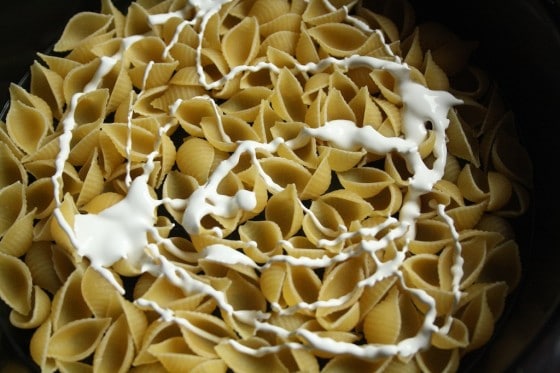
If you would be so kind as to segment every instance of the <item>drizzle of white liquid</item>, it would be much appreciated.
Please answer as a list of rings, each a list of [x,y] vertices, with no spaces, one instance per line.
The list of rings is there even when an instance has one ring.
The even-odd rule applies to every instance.
[[[406,286],[400,268],[406,257],[407,245],[397,252],[393,259],[382,262],[376,254],[397,238],[406,237],[407,242],[415,238],[415,222],[420,213],[420,199],[443,175],[446,157],[445,131],[448,125],[447,111],[460,102],[448,93],[430,90],[412,81],[408,67],[395,55],[393,61],[360,56],[338,59],[330,57],[315,63],[294,66],[302,72],[315,73],[334,66],[344,69],[359,67],[387,70],[394,76],[404,105],[403,114],[404,136],[387,138],[368,126],[360,127],[350,121],[338,120],[325,123],[321,128],[305,128],[296,139],[285,142],[280,137],[267,144],[250,141],[238,141],[236,149],[229,158],[219,164],[206,183],[198,188],[184,201],[165,201],[185,209],[181,224],[191,234],[200,234],[203,218],[209,215],[232,217],[243,211],[250,211],[256,207],[256,197],[253,191],[241,190],[232,196],[218,194],[218,185],[239,162],[242,154],[249,154],[260,176],[272,192],[283,190],[261,168],[256,156],[259,151],[275,153],[281,143],[295,149],[306,136],[325,141],[341,149],[360,149],[378,154],[401,153],[412,171],[407,194],[398,220],[391,217],[376,227],[349,232],[342,226],[335,240],[322,240],[320,246],[327,247],[358,236],[361,240],[354,250],[320,258],[294,257],[283,255],[273,256],[265,265],[259,265],[239,251],[223,245],[209,245],[200,254],[201,258],[219,263],[241,265],[260,271],[277,262],[286,262],[293,266],[326,267],[364,253],[370,254],[378,267],[375,273],[359,282],[358,287],[372,286],[387,277],[396,276],[402,287],[428,307],[419,333],[394,345],[359,345],[332,340],[303,329],[292,332],[266,322],[270,315],[248,310],[235,310],[225,294],[170,261],[159,252],[157,245],[149,243],[149,236],[156,242],[171,245],[170,241],[159,236],[155,227],[156,209],[163,201],[152,198],[147,184],[159,143],[154,144],[154,152],[150,155],[143,174],[131,180],[129,167],[125,180],[130,189],[123,200],[98,214],[77,214],[73,228],[65,220],[60,210],[63,167],[69,155],[72,132],[75,126],[74,111],[81,95],[95,89],[130,45],[143,36],[123,39],[120,51],[114,56],[101,58],[100,67],[82,93],[75,94],[62,121],[63,131],[59,138],[60,150],[55,163],[56,171],[53,177],[56,206],[54,215],[69,237],[79,256],[88,258],[94,268],[123,292],[108,269],[122,258],[141,271],[164,277],[186,293],[204,293],[215,299],[220,309],[242,322],[285,338],[295,335],[306,340],[307,344],[291,342],[260,348],[250,348],[232,339],[228,342],[241,352],[258,356],[284,349],[313,349],[336,354],[346,353],[366,360],[396,355],[409,356],[428,346],[432,333],[449,329],[436,327],[435,300],[424,291]],[[196,10],[195,18],[181,22],[164,52],[165,58],[177,40],[180,32],[187,25],[199,26],[199,44],[196,50],[196,63],[200,81],[208,91],[217,88],[242,72],[266,69],[277,74],[281,69],[270,63],[233,67],[230,72],[215,82],[207,83],[202,64],[202,39],[208,21],[228,0],[192,0],[185,10],[149,16],[151,25],[160,25],[174,17],[184,18],[191,7]],[[202,337],[217,343],[216,337],[198,328],[152,301],[137,299],[137,305],[156,311],[162,319],[175,322]],[[460,297],[459,283],[463,275],[461,248],[451,219],[440,206],[439,213],[450,226],[456,244],[452,273],[456,305]],[[351,295],[347,294],[337,298],[283,308],[277,304],[271,304],[274,312],[285,314],[343,304]],[[426,137],[426,121],[431,122],[436,135],[433,166],[429,169],[418,154],[418,147]],[[231,142],[224,130],[216,102],[212,102],[223,140]],[[377,30],[371,30],[359,20],[347,15],[347,21],[364,30],[381,33]],[[129,156],[131,151],[132,101],[126,150]],[[302,203],[304,210],[322,230],[319,222]],[[382,229],[389,229],[383,238],[375,238]],[[172,116],[180,101],[169,107]],[[144,76],[144,86],[152,65],[150,64]],[[389,46],[385,44],[386,51],[390,52]]]

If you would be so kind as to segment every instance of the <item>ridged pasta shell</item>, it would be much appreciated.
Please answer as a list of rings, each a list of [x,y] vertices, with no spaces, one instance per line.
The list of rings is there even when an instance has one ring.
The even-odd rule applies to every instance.
[[[260,165],[265,173],[275,185],[277,186],[270,185],[270,182],[267,182],[268,188],[273,192],[277,192],[276,187],[278,186],[283,189],[290,184],[294,184],[298,192],[298,194],[302,192],[307,185],[312,175],[309,172],[306,168],[293,161],[278,157],[273,157],[271,158],[265,158],[259,160]]]
[[[363,292],[363,288],[357,286],[358,282],[364,279],[364,272],[362,267],[361,258],[357,257],[336,265],[325,277],[318,296],[318,300],[323,301],[335,301],[334,305],[326,307],[322,307],[317,310],[317,317],[326,317],[330,314],[336,313],[341,310],[346,309],[354,304]],[[342,297],[345,299],[340,303],[337,299]],[[341,280],[343,277],[344,281]]]
[[[186,320],[193,328],[181,327],[183,337],[190,348],[198,355],[211,358],[217,357],[216,350],[217,344],[223,339],[227,339],[236,338],[232,329],[222,320],[215,316],[203,313],[190,311],[179,311],[176,315]]]
[[[282,263],[273,263],[267,267],[261,272],[260,281],[260,288],[264,296],[268,302],[273,303],[279,303],[282,295],[282,289],[286,276],[286,264]]]
[[[300,266],[287,266],[287,273],[286,278],[283,284],[282,293],[287,305],[290,306],[295,306],[301,302],[312,303],[317,299],[321,285],[321,279],[315,274],[311,268]]]
[[[371,215],[391,216],[400,210],[402,204],[403,198],[403,194],[400,188],[395,184],[390,184],[388,187],[380,192],[376,196],[367,199],[367,202],[371,204],[374,210]]]
[[[224,57],[231,69],[237,66],[247,65],[258,55],[260,44],[259,29],[259,25],[256,18],[252,17],[247,17],[232,28],[223,36],[221,45]]]
[[[320,156],[324,155],[328,160],[330,166],[333,171],[340,172],[346,171],[352,168],[358,164],[368,152],[361,150],[357,150],[355,151],[339,149],[331,147],[319,145],[318,147]]]
[[[260,24],[259,30],[261,35],[265,38],[275,33],[283,31],[299,32],[301,25],[301,17],[299,14],[291,13],[285,13],[277,16],[271,20],[263,24]]]
[[[346,171],[337,173],[338,179],[344,188],[357,194],[363,198],[367,198],[375,196],[388,186],[394,182],[390,176],[387,173],[380,169],[371,167],[358,167]]]
[[[203,118],[201,122],[201,126],[204,136],[211,145],[213,145],[216,149],[227,152],[233,152],[237,146],[236,142],[239,141],[248,140],[259,141],[259,138],[257,134],[247,122],[235,116],[224,116],[219,118],[209,117]]]
[[[47,102],[54,117],[58,119],[62,117],[63,108],[65,104],[65,99],[63,85],[64,79],[57,73],[48,69],[39,63],[38,62],[34,62],[30,69],[31,76],[30,89],[31,94],[42,98]]]
[[[111,17],[107,15],[90,12],[82,12],[73,16],[68,22],[64,29],[60,38],[53,47],[56,52],[62,52],[72,50],[82,43],[85,39],[104,33],[108,28],[111,22]]]
[[[24,262],[17,258],[0,252],[0,298],[11,308],[21,314],[26,315],[30,312],[32,306],[31,302],[32,298],[32,291],[33,287],[31,274]]]
[[[360,302],[360,306],[361,320],[365,317],[373,307],[377,305],[381,300],[393,286],[397,279],[395,276],[391,276],[377,282],[371,285],[365,287],[359,301]]]
[[[373,307],[364,318],[364,335],[368,344],[395,344],[400,333],[401,317],[398,299],[398,291],[390,291],[386,298]]]
[[[265,354],[262,356],[256,356],[239,351],[229,343],[223,342],[215,346],[217,354],[227,365],[229,367],[235,371],[241,371],[249,373],[259,373],[267,370],[282,373],[288,373],[287,369],[281,362],[276,354]],[[265,347],[269,345],[265,340],[257,337],[252,337],[238,342],[246,347],[254,349],[258,349],[260,347]]]
[[[305,119],[306,107],[302,99],[303,91],[302,87],[294,75],[287,68],[283,68],[279,73],[273,93],[270,97],[270,101],[273,109],[281,118],[287,121],[296,121],[303,122]]]
[[[48,319],[36,329],[30,339],[29,350],[31,357],[35,363],[39,366],[41,370],[46,372],[55,371],[55,367],[53,359],[47,356],[47,351],[52,331],[52,322]]]
[[[489,251],[487,255],[486,262],[479,278],[480,281],[488,282],[505,281],[508,286],[508,292],[512,292],[519,284],[521,277],[521,263],[518,244],[514,241],[510,239],[501,243]]]
[[[261,102],[268,99],[272,93],[272,91],[265,87],[249,87],[235,94],[230,98],[220,105],[220,110],[221,108],[225,114],[233,114],[243,120],[250,122],[254,121],[260,109]]]
[[[82,207],[94,198],[102,193],[104,189],[104,179],[101,167],[99,166],[97,149],[95,149],[88,166],[84,167],[80,170],[84,180],[82,189],[79,194],[76,203],[77,207]]]
[[[325,193],[330,187],[332,178],[332,174],[329,162],[326,157],[321,160],[318,166],[315,170],[304,189],[301,192],[300,196],[301,200],[309,199],[313,199],[317,198]]]
[[[53,267],[52,255],[52,251],[50,242],[44,241],[37,242],[33,242],[31,248],[28,250],[24,259],[25,263],[29,269],[34,283],[52,294],[54,294],[62,284]]]
[[[463,258],[462,273],[460,284],[461,289],[465,289],[477,280],[486,260],[487,250],[487,246],[485,240],[473,238],[474,239],[467,240],[460,242],[461,250],[459,255]],[[453,277],[451,270],[456,256],[455,249],[450,246],[443,250],[440,256],[438,267],[438,273],[442,288],[452,290],[451,286]]]
[[[460,231],[473,228],[478,222],[483,215],[486,209],[487,203],[488,202],[484,201],[483,202],[467,206],[459,206],[451,209],[446,212],[453,220],[456,229]]]
[[[16,257],[21,257],[28,251],[32,244],[33,238],[33,227],[34,219],[36,218],[35,209],[15,221],[14,224],[5,231],[4,235],[0,241],[0,253],[2,253]]]
[[[323,23],[311,28],[307,31],[309,34],[326,52],[335,57],[346,57],[351,55],[361,48],[368,38],[358,29],[346,24],[333,22],[328,23]]]
[[[52,303],[52,312],[53,330],[56,331],[73,321],[90,318],[92,313],[84,299],[81,288],[81,283],[83,276],[82,269],[75,269],[66,280],[64,284],[54,296]]]
[[[133,125],[130,127],[125,123],[104,123],[101,128],[102,132],[108,135],[117,150],[121,156],[127,158],[131,161],[143,161],[154,150],[155,138],[154,134],[138,126]],[[127,139],[130,135],[132,146],[129,153],[127,150]]]
[[[93,372],[114,372],[123,373],[128,372],[131,366],[135,352],[133,342],[128,330],[127,322],[125,317],[121,316],[108,328],[95,351],[93,359]]]
[[[409,247],[410,251],[416,254],[434,254],[443,249],[446,245],[451,243],[452,239],[450,227],[445,223],[440,221],[423,219],[416,222],[416,234],[415,239],[410,242]]]
[[[151,63],[151,61],[146,64],[140,62],[128,71],[128,75],[133,86],[139,88],[137,89],[145,90],[164,85],[170,83],[170,79],[174,73],[178,65],[178,61],[170,62],[165,62]]]
[[[120,295],[117,289],[110,283],[97,271],[90,267],[88,267],[84,272],[81,284],[81,293],[85,302],[95,317],[102,318],[110,318],[114,321],[122,312],[119,299]]]
[[[0,210],[0,237],[2,237],[15,222],[24,215],[26,210],[25,186],[19,181],[0,189],[0,205],[3,207]]]
[[[498,172],[499,172],[527,187],[531,187],[532,183],[533,168],[530,157],[526,149],[521,145],[519,141],[512,136],[509,136],[502,132],[497,136],[491,154],[492,163]]]
[[[476,167],[480,167],[479,150],[479,146],[472,129],[460,119],[455,110],[450,110],[448,114],[449,124],[446,134],[448,138],[448,150],[450,154],[462,159],[466,160],[471,163]]]
[[[326,121],[338,120],[339,119],[344,120],[348,120],[355,123],[356,119],[354,113],[342,95],[341,91],[335,88],[331,88],[328,93],[323,107],[324,112],[324,117]]]
[[[335,356],[329,361],[321,371],[323,373],[348,372],[379,372],[384,371],[384,368],[390,363],[391,359],[387,358],[374,361],[365,360],[350,356]]]
[[[65,78],[62,85],[64,101],[65,103],[70,104],[73,98],[77,94],[81,94],[85,92],[85,88],[93,79],[101,64],[101,59],[94,59],[71,70]],[[65,115],[69,115],[66,112]]]
[[[478,296],[473,299],[465,308],[460,318],[468,328],[469,332],[469,344],[466,348],[466,351],[471,351],[481,347],[483,345],[489,340],[494,331],[494,319],[488,304],[486,292],[481,292]]]
[[[94,352],[102,338],[103,334],[109,326],[111,320],[108,318],[87,318],[72,321],[62,327],[54,332],[49,343],[47,353],[48,356],[63,361],[78,361],[84,359]]]
[[[285,239],[289,238],[299,231],[303,217],[303,210],[297,198],[297,191],[294,185],[290,184],[282,191],[274,195],[269,198],[265,211],[266,220],[275,222],[282,232],[282,237]]]
[[[467,346],[469,342],[469,337],[468,330],[465,324],[460,320],[456,318],[451,318],[451,325],[449,331],[445,334],[437,332],[432,335],[432,345],[440,349],[445,349],[462,348]]]
[[[39,327],[44,322],[45,322],[50,314],[50,310],[51,302],[49,296],[38,286],[34,284],[32,294],[32,308],[28,314],[22,314],[15,310],[11,311],[9,318],[11,324],[18,328],[25,329],[33,329]]]
[[[133,362],[133,366],[148,364],[157,362],[157,358],[148,351],[154,345],[168,339],[182,336],[181,332],[178,326],[171,321],[164,321],[160,319],[156,319],[147,326],[142,334],[142,341],[140,346],[137,350],[135,358]],[[128,320],[130,325],[130,320]]]
[[[9,135],[15,144],[28,154],[35,152],[44,143],[45,138],[49,131],[52,131],[52,120],[46,116],[49,113],[43,113],[38,109],[27,105],[19,101],[12,100],[6,118],[6,128]]]
[[[282,239],[282,233],[279,226],[275,223],[271,221],[249,221],[239,227],[239,234],[241,239],[245,242],[254,242],[257,244],[247,246],[243,251],[252,259],[258,263],[266,263],[271,256],[280,254],[282,250],[281,246],[277,243]]]
[[[456,371],[459,367],[460,354],[459,349],[443,350],[436,347],[432,347],[416,356],[416,360],[423,372],[451,372]]]
[[[402,266],[405,280],[408,286],[424,290],[427,294],[434,298],[436,305],[436,310],[438,315],[448,314],[452,308],[453,300],[453,292],[441,288],[440,280],[438,274],[438,256],[430,254],[419,254],[405,260]],[[426,310],[426,304],[413,297],[414,302],[420,310]]]

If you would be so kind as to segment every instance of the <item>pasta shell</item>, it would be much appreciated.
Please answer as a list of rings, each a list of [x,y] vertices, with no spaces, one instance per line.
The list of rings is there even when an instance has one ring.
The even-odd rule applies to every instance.
[[[81,286],[81,292],[85,302],[95,317],[102,318],[110,318],[114,320],[121,314],[120,296],[117,289],[111,284],[97,271],[90,267],[84,271]]]
[[[123,373],[129,371],[135,353],[132,339],[128,331],[127,324],[125,317],[121,316],[108,328],[95,351],[93,359],[93,372],[114,372]]]
[[[77,47],[86,39],[100,34],[106,31],[111,23],[111,16],[90,12],[82,12],[73,16],[68,22],[64,29],[60,38],[55,44],[54,49],[57,52],[62,52],[71,50]]]
[[[35,62],[30,68],[31,75],[30,90],[31,94],[42,98],[47,102],[54,117],[58,119],[62,117],[63,108],[65,104],[65,99],[63,86],[64,79],[57,73],[48,69],[37,62]]]
[[[245,18],[231,29],[223,36],[222,43],[222,50],[225,58],[231,69],[237,66],[247,65],[258,55],[260,43],[259,30],[259,26],[256,18],[250,17]]]
[[[32,308],[28,314],[22,314],[15,310],[12,310],[9,317],[10,323],[18,328],[25,329],[31,329],[39,327],[42,323],[46,321],[50,313],[51,302],[49,297],[39,286],[35,285],[32,292]]]
[[[497,171],[505,175],[509,178],[516,181],[525,186],[530,187],[532,184],[533,167],[528,153],[526,149],[522,147],[518,140],[511,136],[503,134],[496,138],[491,155],[492,163]]]
[[[0,252],[0,274],[1,278],[0,285],[0,298],[12,309],[21,314],[27,315],[31,311],[32,290],[33,288],[31,275],[26,265],[20,259]]]
[[[341,23],[345,20],[346,16],[345,8],[341,8],[334,10],[329,6],[321,1],[311,0],[302,15],[302,19],[303,21],[312,25],[318,25],[326,23]]]
[[[129,157],[129,160],[134,161],[142,161],[154,150],[155,138],[154,134],[138,126],[133,125],[129,128],[126,123],[106,123],[102,125],[101,129],[110,139],[119,153],[123,157]],[[129,135],[132,140],[132,147],[128,153],[127,148],[127,139]]]
[[[321,372],[328,373],[341,372],[348,371],[379,372],[384,371],[384,367],[388,365],[391,359],[382,359],[374,361],[370,361],[356,358],[351,356],[336,356],[328,362],[322,370]]]
[[[64,326],[74,321],[81,320],[86,320],[91,317],[92,313],[84,299],[81,288],[81,283],[83,276],[82,269],[75,269],[70,275],[64,284],[54,296],[52,303],[52,312],[53,330],[55,331],[60,329]]]
[[[142,339],[146,330],[148,326],[148,321],[146,316],[143,311],[138,308],[135,304],[127,300],[122,297],[119,297],[122,310],[122,315],[126,320],[129,332],[135,347],[138,352],[142,343]]]
[[[298,202],[297,196],[297,192],[294,185],[290,184],[282,191],[272,196],[268,201],[265,211],[266,220],[274,222],[280,229],[284,239],[291,237],[301,228],[301,222],[303,218],[303,210]]]
[[[275,33],[283,31],[296,32],[300,31],[301,21],[302,17],[298,14],[292,13],[291,12],[282,14],[265,23],[260,24],[259,30],[261,35],[265,38]]]
[[[260,287],[263,294],[267,301],[271,303],[279,303],[282,295],[282,289],[286,276],[286,269],[285,264],[281,263],[273,263],[261,272],[260,281]]]
[[[14,224],[6,230],[3,237],[0,241],[0,253],[2,253],[16,257],[21,257],[28,251],[32,244],[33,238],[33,222],[35,218],[35,210],[32,211],[23,216],[17,220],[16,220]]]
[[[521,278],[521,264],[518,245],[514,240],[507,240],[489,251],[487,255],[486,262],[480,276],[479,281],[490,282],[505,281],[508,286],[508,292],[510,292],[518,286]]]
[[[0,205],[4,207],[0,211],[0,237],[2,237],[19,218],[22,217],[26,210],[25,186],[19,182],[17,182],[0,189]]]
[[[310,63],[315,63],[319,61],[320,57],[314,42],[312,38],[307,31],[308,30],[303,30],[299,35],[296,46],[294,55],[299,62],[303,64]]]
[[[234,151],[237,146],[235,141],[246,140],[251,140],[258,141],[259,137],[248,123],[241,119],[233,116],[226,116],[219,118],[208,117],[202,119],[201,126],[203,133],[209,143],[219,150],[229,152]]]
[[[394,182],[390,176],[385,172],[377,168],[367,167],[358,167],[337,174],[339,180],[343,187],[348,190],[358,194],[360,197],[365,198],[373,197],[379,193],[389,185]]]
[[[309,199],[313,199],[317,198],[325,193],[330,187],[332,178],[331,169],[327,158],[323,158],[301,193],[300,197],[302,200]]]
[[[224,321],[214,316],[203,313],[188,311],[181,311],[176,314],[187,321],[193,328],[187,328],[183,327],[181,330],[184,338],[189,347],[198,355],[211,358],[217,357],[217,345],[222,339],[235,338],[235,334]]]
[[[237,93],[220,105],[220,108],[227,114],[233,114],[243,120],[250,122],[254,121],[260,109],[261,102],[268,99],[272,93],[272,91],[265,87],[249,87]]]
[[[339,172],[343,172],[348,170],[352,168],[358,164],[363,158],[366,153],[364,150],[360,150],[354,151],[346,150],[323,146],[319,146],[319,151],[321,155],[326,153],[325,157],[327,157],[330,166],[333,171]]]
[[[266,354],[262,356],[258,356],[244,353],[238,350],[229,343],[225,342],[216,345],[215,349],[218,355],[232,370],[238,372],[257,373],[266,370],[282,373],[286,373],[288,372],[287,368],[283,365],[278,357],[274,354]],[[253,337],[239,342],[244,346],[249,348],[256,349],[267,346],[269,344],[264,340],[257,337]]]
[[[435,347],[431,347],[426,351],[419,354],[416,360],[421,369],[426,372],[451,372],[456,371],[459,367],[460,354],[458,349],[444,350]]]
[[[313,303],[317,298],[321,285],[321,281],[311,268],[299,266],[287,266],[287,271],[286,280],[284,281],[282,294],[288,306],[294,306],[302,302],[309,303]]]
[[[449,331],[445,334],[437,332],[432,335],[432,345],[440,349],[462,348],[467,346],[469,342],[469,337],[468,330],[466,326],[463,322],[456,318],[452,318],[451,325]]]
[[[486,343],[494,332],[494,320],[491,311],[487,302],[487,297],[485,292],[481,292],[478,296],[471,301],[466,307],[461,317],[461,319],[467,327],[469,331],[469,344],[466,349],[467,351],[471,351],[480,347]]]
[[[401,317],[398,299],[398,292],[392,290],[384,300],[380,302],[369,311],[364,320],[364,334],[368,343],[373,344],[395,344],[400,333]]]
[[[39,366],[42,371],[54,371],[56,367],[55,366],[53,359],[47,356],[47,351],[49,343],[50,338],[52,333],[52,322],[48,319],[36,329],[31,337],[29,345],[29,349],[31,357],[35,363]]]
[[[265,263],[271,256],[281,254],[281,247],[278,243],[282,238],[282,234],[278,225],[271,221],[249,221],[239,227],[239,234],[241,239],[245,242],[254,242],[257,244],[247,246],[243,251],[252,259],[258,263]]]
[[[452,242],[452,238],[450,228],[446,223],[434,220],[427,220],[423,219],[416,222],[416,235],[414,240],[410,242],[409,247],[410,251],[416,254],[426,253],[427,254],[434,254],[443,249],[443,247]]]
[[[307,31],[309,34],[326,52],[335,57],[346,57],[351,55],[361,48],[368,38],[359,30],[349,25],[343,23],[329,22],[311,28]]]
[[[306,168],[293,161],[278,157],[271,158],[267,158],[259,160],[260,165],[265,174],[271,179],[267,184],[269,188],[273,192],[277,192],[278,186],[283,189],[287,187],[290,184],[294,184],[298,192],[298,194],[302,192],[307,185],[311,177],[311,175]]]
[[[63,361],[78,361],[87,357],[92,354],[101,340],[104,333],[110,325],[110,318],[100,318],[98,319],[81,319],[73,321],[65,325],[58,330],[54,332],[49,343],[47,352],[48,356]]]
[[[478,156],[479,152],[478,142],[476,141],[474,131],[463,122],[454,110],[450,110],[448,114],[449,120],[449,126],[446,132],[446,134],[449,140],[448,145],[448,149],[449,153],[457,157],[468,161],[478,168],[480,165],[480,160]]]
[[[318,300],[323,301],[334,301],[333,306],[322,307],[317,310],[317,315],[318,321],[321,317],[323,320],[318,322],[322,324],[328,320],[329,315],[339,313],[338,311],[360,305],[355,302],[363,292],[363,288],[357,286],[358,282],[364,279],[364,272],[361,265],[360,258],[353,258],[345,262],[339,264],[324,278],[323,283],[319,292]],[[341,303],[337,300],[340,298],[344,300]],[[334,329],[336,330],[349,331],[342,329]],[[342,277],[346,281],[340,281]],[[352,310],[349,312],[353,313],[356,311]],[[357,311],[360,311],[358,306]],[[357,323],[357,319],[354,321]]]
[[[29,269],[33,280],[33,283],[52,294],[56,293],[62,284],[53,266],[52,251],[50,242],[40,241],[38,242],[33,242],[30,249],[27,252],[24,259],[25,263]]]
[[[273,94],[270,97],[270,101],[275,112],[283,119],[287,121],[297,121],[302,122],[305,118],[306,107],[302,99],[303,89],[295,76],[287,69],[285,68],[280,71]]]
[[[453,292],[442,289],[441,287],[437,269],[438,263],[438,256],[430,254],[419,254],[405,260],[403,264],[403,271],[405,280],[408,286],[422,289],[436,300],[436,306],[437,314],[441,315],[449,313],[452,307],[453,301]],[[427,305],[419,303],[415,297],[413,300],[419,309],[425,309]]]
[[[52,130],[52,122],[46,115],[36,108],[26,105],[19,101],[12,101],[6,119],[6,126],[8,133],[16,145],[20,147],[25,152],[29,154],[35,152],[43,143],[48,132]]]

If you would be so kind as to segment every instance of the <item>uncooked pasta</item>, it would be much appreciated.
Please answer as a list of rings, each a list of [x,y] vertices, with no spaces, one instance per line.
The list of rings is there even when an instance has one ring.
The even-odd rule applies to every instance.
[[[521,275],[519,247],[510,221],[528,211],[532,164],[516,135],[514,119],[489,75],[468,60],[477,43],[463,40],[438,23],[415,23],[414,9],[405,1],[363,3],[355,0],[137,0],[124,9],[102,0],[100,12],[77,13],[68,23],[50,55],[39,53],[27,88],[11,85],[9,109],[0,130],[0,298],[11,308],[10,323],[19,328],[33,330],[28,352],[41,371],[149,372],[290,372],[391,371],[454,372],[463,356],[487,344]]]

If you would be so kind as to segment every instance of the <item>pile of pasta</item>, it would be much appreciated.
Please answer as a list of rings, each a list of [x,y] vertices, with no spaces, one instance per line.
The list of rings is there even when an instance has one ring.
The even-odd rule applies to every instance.
[[[67,24],[51,55],[40,53],[31,68],[29,89],[12,84],[9,110],[0,129],[0,297],[11,309],[10,322],[18,328],[33,330],[28,352],[42,371],[155,372],[213,372],[456,371],[463,356],[488,342],[509,295],[519,283],[521,272],[519,249],[510,220],[527,212],[531,182],[531,161],[517,139],[514,119],[488,74],[468,63],[477,43],[463,40],[438,23],[416,24],[414,11],[407,1],[373,1],[367,7],[353,0],[234,0],[230,1],[138,0],[122,11],[108,0],[101,0],[101,11],[77,13]],[[336,63],[356,55],[406,65],[412,81],[432,91],[447,91],[460,100],[447,114],[445,163],[442,177],[421,196],[412,236],[400,230],[399,218],[414,176],[405,156],[394,149],[380,154],[361,147],[341,147],[318,137],[297,135],[333,121],[351,122],[387,138],[404,138],[403,103],[396,78],[387,69]],[[108,266],[94,267],[91,258],[79,254],[69,231],[78,215],[97,215],[126,199],[132,184],[143,176],[153,203],[153,229],[141,233],[147,243],[141,254],[144,262],[170,270],[157,273],[123,257]],[[214,182],[217,196],[240,206],[231,213],[203,212],[197,222],[184,221],[191,195]],[[435,129],[426,124],[426,135],[417,150],[425,164],[434,167],[440,153]],[[234,198],[241,190],[251,194],[250,204]],[[243,145],[252,144],[254,151],[238,151]]]

